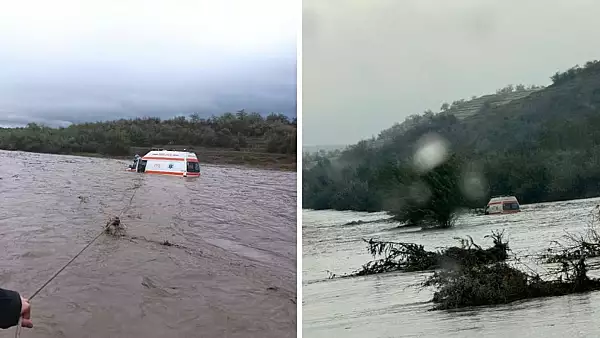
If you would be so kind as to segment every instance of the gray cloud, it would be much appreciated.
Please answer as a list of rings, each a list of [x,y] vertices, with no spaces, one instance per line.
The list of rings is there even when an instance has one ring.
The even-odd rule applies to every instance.
[[[531,0],[518,1],[470,0],[374,0],[370,1],[354,0],[304,0],[303,29],[303,143],[307,145],[352,143],[371,136],[412,114],[420,113],[427,109],[438,110],[442,103],[489,93],[508,84],[548,84],[551,74],[600,57],[594,42],[600,40],[600,23],[595,17],[600,11],[600,2],[591,0],[555,1]]]
[[[87,1],[85,7],[78,1],[58,0],[51,4],[34,1],[26,1],[4,6],[0,18],[0,125],[12,126],[33,122],[61,125],[77,122],[141,116],[168,117],[195,112],[208,115],[243,109],[265,113],[282,112],[290,116],[296,116],[296,77],[295,14],[288,8],[294,1],[262,0],[250,4],[232,0],[215,1],[158,1],[126,0],[108,4],[102,1]]]

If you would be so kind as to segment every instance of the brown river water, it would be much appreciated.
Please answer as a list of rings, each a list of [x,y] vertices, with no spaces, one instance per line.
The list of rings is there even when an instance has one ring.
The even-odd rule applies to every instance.
[[[339,274],[352,272],[371,259],[361,238],[377,238],[387,240],[420,243],[430,250],[458,244],[454,237],[472,236],[476,243],[487,246],[492,244],[482,237],[494,230],[505,230],[511,249],[517,254],[537,253],[551,246],[550,241],[562,239],[566,231],[576,233],[583,230],[591,219],[590,212],[600,199],[583,200],[527,205],[520,214],[496,216],[465,216],[460,219],[455,229],[447,230],[421,231],[392,229],[398,225],[383,222],[357,225],[343,225],[352,220],[376,220],[386,216],[381,213],[370,214],[351,212],[321,211],[303,211],[303,337],[311,338],[324,337],[371,337],[375,338],[394,337],[559,337],[600,337],[600,292],[529,300],[504,305],[447,311],[431,311],[433,290],[420,290],[414,286],[422,281],[429,273],[391,273],[361,277],[328,279],[328,271]],[[543,273],[545,267],[526,265]],[[598,277],[598,270],[589,274]]]
[[[128,162],[105,159],[0,151],[0,229],[3,257],[0,276],[0,287],[18,290],[26,297],[30,296],[98,234],[111,216],[117,216],[123,211],[121,219],[129,237],[117,238],[102,235],[55,279],[32,300],[32,316],[35,328],[20,331],[23,338],[48,337],[296,337],[296,173],[201,165],[202,177],[197,179],[138,174],[123,171]],[[0,330],[0,337],[15,337],[13,329]],[[166,240],[180,247],[159,244]]]

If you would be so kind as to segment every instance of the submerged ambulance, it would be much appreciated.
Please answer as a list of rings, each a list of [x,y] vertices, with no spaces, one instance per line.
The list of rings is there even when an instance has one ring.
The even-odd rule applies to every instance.
[[[199,162],[195,153],[184,151],[175,151],[159,149],[156,149],[149,152],[142,157],[136,156],[132,165],[129,166],[126,170],[134,172],[155,174],[170,175],[186,177],[200,177],[200,171]]]
[[[498,214],[504,214],[515,213],[520,212],[520,204],[515,196],[498,196],[490,199],[485,209],[485,215]]]

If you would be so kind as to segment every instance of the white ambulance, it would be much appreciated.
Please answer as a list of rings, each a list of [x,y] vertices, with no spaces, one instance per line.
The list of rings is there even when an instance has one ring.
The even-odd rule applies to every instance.
[[[485,215],[498,214],[507,214],[520,212],[520,206],[518,201],[515,196],[498,196],[490,199],[485,209]]]
[[[174,151],[158,149],[156,150],[152,150],[142,157],[136,156],[132,165],[131,165],[125,170],[134,172],[154,174],[169,175],[187,177],[200,177],[200,171],[199,162],[195,153],[184,151]]]

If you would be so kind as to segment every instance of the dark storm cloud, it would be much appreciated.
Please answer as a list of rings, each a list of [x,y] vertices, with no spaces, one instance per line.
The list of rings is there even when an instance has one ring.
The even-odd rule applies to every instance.
[[[113,4],[97,1],[81,2],[61,0],[51,3],[27,1],[4,5],[0,20],[0,125],[17,125],[33,122],[61,125],[77,122],[144,116],[168,117],[196,112],[204,116],[243,109],[265,113],[282,112],[290,116],[296,116],[296,81],[295,14],[288,8],[294,1],[263,0],[249,3],[231,0],[216,3],[212,1],[159,1],[147,2],[136,0],[121,1]]]

